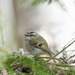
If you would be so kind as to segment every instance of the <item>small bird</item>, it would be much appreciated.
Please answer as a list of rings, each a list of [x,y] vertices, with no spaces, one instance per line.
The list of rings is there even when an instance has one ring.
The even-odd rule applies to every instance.
[[[47,53],[52,56],[52,53],[54,56],[54,53],[50,50],[46,41],[42,36],[35,32],[27,32],[25,35],[25,47],[30,54],[35,56],[39,56],[39,55]]]

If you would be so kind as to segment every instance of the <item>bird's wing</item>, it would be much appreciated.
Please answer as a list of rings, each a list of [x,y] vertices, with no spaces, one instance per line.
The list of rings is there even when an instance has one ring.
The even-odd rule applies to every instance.
[[[31,41],[30,42],[30,43],[33,47],[38,48],[44,51],[45,52],[46,52],[51,55],[51,53],[49,49],[44,43],[45,42],[43,42],[38,43],[37,40],[35,43]]]

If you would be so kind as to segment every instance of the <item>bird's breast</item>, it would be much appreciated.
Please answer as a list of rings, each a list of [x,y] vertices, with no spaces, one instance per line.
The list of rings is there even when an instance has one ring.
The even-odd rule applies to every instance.
[[[25,47],[29,53],[36,56],[44,53],[41,49],[37,48],[33,47],[35,46],[29,45],[31,44],[27,41],[25,41]]]

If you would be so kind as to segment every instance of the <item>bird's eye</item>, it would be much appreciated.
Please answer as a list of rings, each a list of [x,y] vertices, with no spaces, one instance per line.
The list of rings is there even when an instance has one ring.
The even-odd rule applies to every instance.
[[[31,35],[29,36],[33,36],[35,35]]]

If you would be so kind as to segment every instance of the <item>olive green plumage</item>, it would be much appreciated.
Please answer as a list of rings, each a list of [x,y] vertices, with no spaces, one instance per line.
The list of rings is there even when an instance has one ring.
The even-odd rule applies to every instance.
[[[31,54],[37,56],[35,55],[40,55],[44,53],[47,53],[51,55],[52,54],[54,53],[49,49],[49,48],[47,43],[45,39],[37,33],[35,32],[27,32],[25,35],[25,40],[26,44],[25,42],[26,45],[25,46],[28,52]]]

